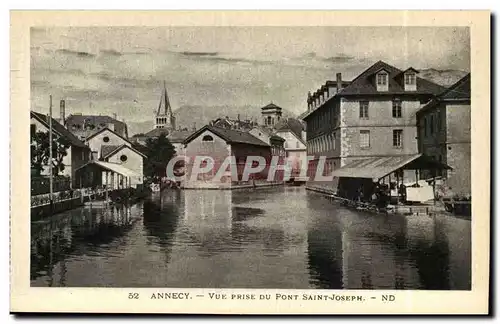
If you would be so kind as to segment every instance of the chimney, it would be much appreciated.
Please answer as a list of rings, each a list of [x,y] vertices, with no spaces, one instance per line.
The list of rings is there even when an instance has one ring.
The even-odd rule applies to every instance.
[[[240,121],[240,114],[237,115],[237,120]]]
[[[115,113],[113,113],[113,118],[116,119],[117,119],[117,114]]]
[[[61,124],[64,125],[65,125],[65,100],[60,100],[60,116]]]
[[[337,93],[339,93],[342,89],[342,77],[341,73],[337,73],[336,76],[336,81]]]

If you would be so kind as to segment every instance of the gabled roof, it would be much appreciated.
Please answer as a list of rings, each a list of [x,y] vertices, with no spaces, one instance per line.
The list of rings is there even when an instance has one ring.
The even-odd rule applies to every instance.
[[[122,149],[127,148],[144,157],[146,157],[147,156],[133,147],[125,144],[123,144],[121,145],[115,146],[114,150],[108,150],[107,154],[100,157],[105,158],[107,158],[111,156],[116,154],[122,150]],[[102,148],[101,151],[102,153]]]
[[[430,94],[437,95],[444,91],[446,88],[427,80],[416,77],[417,85],[417,90],[409,92],[404,90],[404,85],[396,79],[403,72],[400,70],[382,61],[378,61],[353,80],[348,86],[341,90],[340,96],[349,95],[385,94],[403,94],[407,93],[416,94]],[[381,92],[377,91],[373,76],[382,69],[388,72],[389,76],[388,91]]]
[[[58,122],[52,118],[52,126],[53,132],[57,134],[62,137],[64,137],[72,144],[70,145],[89,149],[86,145],[62,125]],[[32,111],[31,110],[30,114],[32,118],[34,118],[48,128],[49,128],[49,123],[50,117],[46,115]]]
[[[168,131],[170,130],[163,128],[156,128],[144,134],[144,137],[149,138],[156,138],[160,136],[161,134],[165,134],[171,143],[182,143],[187,137],[193,133],[193,131],[175,130]]]
[[[261,110],[265,110],[276,109],[282,110],[282,108],[278,106],[273,103],[271,103],[261,108]]]
[[[105,127],[88,136],[85,140],[86,141],[87,141],[99,134],[105,131],[108,131],[114,134],[119,137],[125,141],[130,144],[132,144],[131,141],[130,141],[122,136],[116,132],[106,127]]]
[[[432,100],[418,111],[417,114],[420,114],[424,112],[437,106],[441,102],[451,101],[455,101],[459,100],[464,101],[470,100],[470,73],[461,79],[444,91],[438,96]]]
[[[283,141],[281,142],[287,141],[285,139],[277,135],[272,135],[271,137],[270,135],[270,140],[272,140]]]
[[[263,133],[264,133],[268,136],[272,136],[273,135],[273,131],[270,129],[261,125],[257,125],[253,127],[250,131],[254,129],[257,129]]]
[[[122,146],[123,144],[121,145],[102,145],[101,148],[101,152],[100,157],[103,158],[104,158]]]
[[[471,92],[470,73],[461,79],[451,86],[441,94],[437,97],[441,100],[447,100],[466,99],[470,99]]]
[[[300,120],[295,118],[283,118],[276,124],[275,128],[277,132],[282,131],[290,130],[293,133],[298,137],[301,138],[302,136],[302,131],[304,130],[304,126]]]
[[[195,132],[188,137],[184,142],[186,144],[190,142],[197,137],[202,133],[207,130],[211,132],[220,137],[228,143],[230,144],[234,143],[238,143],[251,145],[258,146],[264,146],[269,147],[269,145],[251,134],[247,132],[243,132],[236,130],[228,129],[206,125]]]

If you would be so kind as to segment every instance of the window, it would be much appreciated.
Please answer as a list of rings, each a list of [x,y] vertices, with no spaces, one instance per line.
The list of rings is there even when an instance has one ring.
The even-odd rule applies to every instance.
[[[402,116],[402,104],[400,100],[399,99],[395,99],[392,104],[392,117],[395,118],[401,118]]]
[[[298,142],[300,141],[296,141],[296,148],[299,148],[300,143]]]
[[[334,131],[333,136],[333,150],[337,149],[336,148],[336,134]]]
[[[204,137],[203,135],[202,141],[205,142],[213,142],[213,137],[209,135],[205,135]]]
[[[107,143],[107,142],[111,141],[110,140],[108,136],[104,136],[106,137],[103,137],[103,142]]]
[[[269,116],[267,118],[266,124],[268,125],[272,125],[272,118],[273,117]]]
[[[427,119],[428,118],[424,117],[423,122],[424,133],[424,137],[428,136],[427,135]]]
[[[364,119],[368,119],[368,112],[369,102],[367,101],[360,101],[359,104],[359,117]]]
[[[368,130],[361,130],[360,133],[360,147],[362,148],[366,148],[370,147],[370,131]]]
[[[377,85],[386,86],[387,84],[387,73],[381,73],[377,74]]]
[[[430,124],[429,122],[430,126],[429,124],[430,130],[430,135],[433,135],[434,133],[434,116],[433,113],[430,117]]]
[[[416,82],[416,78],[415,73],[406,73],[405,76],[405,84],[408,85],[415,85]]]
[[[401,129],[397,130],[393,130],[393,146],[396,147],[402,147],[402,140],[403,130],[399,130]]]
[[[120,159],[122,162],[126,162],[128,158],[127,157],[126,155],[122,155],[121,154]]]

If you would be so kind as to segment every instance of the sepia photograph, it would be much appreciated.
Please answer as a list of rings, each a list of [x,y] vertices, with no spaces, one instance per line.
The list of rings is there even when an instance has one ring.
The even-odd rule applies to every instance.
[[[29,123],[30,164],[29,183],[29,215],[23,240],[30,240],[26,266],[25,288],[126,288],[129,299],[217,300],[285,302],[323,301],[360,303],[394,301],[398,291],[424,291],[473,292],[474,284],[473,238],[475,217],[489,222],[489,211],[472,213],[485,182],[473,193],[474,171],[472,131],[482,125],[473,125],[474,103],[471,80],[485,78],[474,74],[470,25],[310,25],[290,25],[192,26],[178,25],[29,25],[29,48],[24,56],[30,66],[26,80],[29,110],[22,114],[26,131]],[[485,115],[480,124],[489,124],[489,107]],[[155,288],[155,292],[138,293],[142,289]],[[368,295],[386,290],[392,294]],[[26,153],[28,142],[19,144]]]

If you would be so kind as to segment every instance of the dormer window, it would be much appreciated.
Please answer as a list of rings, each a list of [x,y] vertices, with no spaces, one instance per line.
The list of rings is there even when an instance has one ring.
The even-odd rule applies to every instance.
[[[388,73],[384,71],[380,71],[382,72],[377,73],[376,78],[377,91],[388,91]]]
[[[405,71],[404,72],[404,87],[405,91],[416,91],[417,89],[417,75],[418,71],[412,68],[410,68]]]
[[[416,77],[415,73],[408,73],[406,74],[405,75],[405,85],[415,85],[416,83]]]

